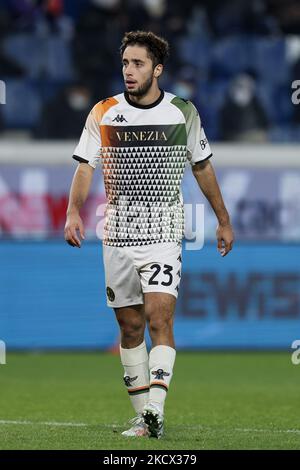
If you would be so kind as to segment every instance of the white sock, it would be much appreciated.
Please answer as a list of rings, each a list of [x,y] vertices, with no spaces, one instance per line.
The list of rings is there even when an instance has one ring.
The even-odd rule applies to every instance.
[[[176,351],[172,347],[164,345],[160,345],[154,347],[150,352],[149,357],[150,383],[149,402],[152,403],[163,413],[166,396],[173,373],[173,368],[176,355]]]
[[[137,347],[129,349],[125,349],[120,346],[120,355],[124,370],[124,382],[129,394],[131,402],[137,414],[142,413],[143,408],[148,401],[149,395],[149,369],[148,354],[145,341]]]

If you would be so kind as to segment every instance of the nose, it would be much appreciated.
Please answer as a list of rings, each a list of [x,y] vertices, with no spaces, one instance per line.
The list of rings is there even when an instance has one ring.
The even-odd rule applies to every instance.
[[[125,73],[124,73],[126,77],[127,78],[132,77],[133,73],[132,75],[132,66],[129,64],[128,64],[125,70]]]

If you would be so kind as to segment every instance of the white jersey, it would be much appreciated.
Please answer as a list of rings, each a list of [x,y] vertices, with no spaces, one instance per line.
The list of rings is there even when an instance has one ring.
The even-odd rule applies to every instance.
[[[86,162],[95,168],[98,162],[102,163],[107,202],[103,244],[114,246],[123,246],[144,245],[162,242],[181,242],[184,232],[184,216],[183,201],[180,187],[187,159],[193,165],[212,156],[197,110],[191,102],[162,91],[158,100],[150,105],[142,106],[131,101],[127,92],[103,100],[95,105],[88,117],[79,142],[72,157],[80,162]]]

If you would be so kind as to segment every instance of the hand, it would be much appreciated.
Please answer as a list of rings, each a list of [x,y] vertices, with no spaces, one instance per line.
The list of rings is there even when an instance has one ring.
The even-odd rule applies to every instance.
[[[218,244],[218,249],[222,257],[223,257],[227,255],[229,251],[231,251],[234,240],[234,235],[232,227],[230,223],[226,223],[228,224],[222,225],[219,224],[217,228],[216,233]]]
[[[77,234],[77,230],[78,230],[81,238],[81,240],[85,239],[84,232],[84,226],[81,218],[79,214],[77,213],[72,213],[67,216],[67,218],[64,231],[64,235],[65,239],[69,245],[80,248],[81,246],[81,242]]]

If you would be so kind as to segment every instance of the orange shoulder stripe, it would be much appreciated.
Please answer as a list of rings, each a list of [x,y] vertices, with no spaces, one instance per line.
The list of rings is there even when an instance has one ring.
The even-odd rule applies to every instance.
[[[111,97],[101,101],[95,105],[93,109],[93,113],[99,125],[105,113],[113,106],[119,103],[114,97]]]

